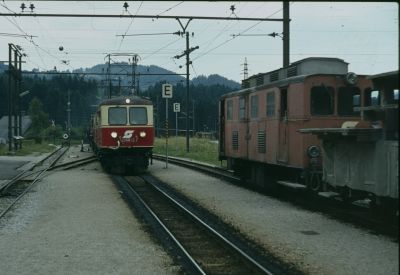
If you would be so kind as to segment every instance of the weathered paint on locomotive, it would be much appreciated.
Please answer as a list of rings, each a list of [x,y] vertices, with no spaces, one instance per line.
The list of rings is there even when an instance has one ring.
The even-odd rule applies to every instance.
[[[298,130],[302,128],[308,128],[325,127],[332,128],[341,126],[343,122],[350,120],[360,120],[359,116],[339,116],[337,113],[337,92],[334,93],[335,111],[333,115],[325,116],[315,116],[310,113],[310,91],[313,86],[323,83],[327,86],[337,87],[344,86],[343,80],[334,76],[317,75],[305,77],[301,83],[292,83],[287,86],[287,112],[281,115],[281,111],[279,106],[282,106],[280,94],[281,90],[276,87],[267,87],[263,89],[252,91],[246,91],[229,96],[224,97],[224,107],[226,113],[228,108],[227,103],[231,99],[233,120],[229,120],[225,119],[224,125],[225,147],[223,152],[225,157],[240,158],[259,162],[275,164],[300,168],[307,168],[309,160],[306,153],[309,145],[321,145],[321,143],[316,137],[298,134]],[[268,93],[274,93],[275,102],[275,111],[273,116],[267,117],[266,112],[267,104],[265,104]],[[259,116],[252,118],[251,116],[249,103],[254,96],[258,96],[258,110]],[[239,99],[244,97],[245,103],[245,117],[239,120]],[[371,82],[362,77],[359,81],[359,89],[363,90],[369,87]],[[260,150],[262,146],[260,139],[264,139],[263,135],[265,135],[265,150]]]
[[[371,194],[381,198],[398,199],[399,184],[398,173],[398,104],[399,91],[398,86],[398,71],[367,77],[373,80],[373,87],[376,92],[376,102],[372,104],[372,92],[363,94],[361,107],[354,108],[361,111],[363,120],[349,128],[345,127],[330,128],[320,127],[322,128],[300,129],[301,133],[311,133],[323,140],[323,178],[328,186],[324,187],[336,191],[349,198],[355,198]]]
[[[363,100],[363,92],[371,87],[373,83],[364,76],[358,76],[356,85],[351,85],[346,81],[347,71],[347,63],[340,59],[320,58],[309,58],[292,64],[297,67],[295,74],[291,68],[274,71],[257,77],[264,77],[256,86],[247,88],[222,96],[220,105],[222,109],[220,113],[221,128],[220,139],[220,159],[228,159],[228,164],[236,162],[244,163],[250,168],[253,164],[258,165],[259,169],[265,169],[261,165],[272,165],[276,167],[287,167],[301,170],[310,168],[310,159],[307,154],[307,149],[312,145],[321,146],[321,142],[316,136],[299,134],[298,130],[304,128],[329,127],[339,127],[347,120],[360,120],[359,115],[338,115],[338,92],[341,87],[356,87],[360,90],[361,100]],[[324,115],[312,113],[311,90],[326,87],[331,88],[333,97],[331,101],[333,105],[332,113]]]

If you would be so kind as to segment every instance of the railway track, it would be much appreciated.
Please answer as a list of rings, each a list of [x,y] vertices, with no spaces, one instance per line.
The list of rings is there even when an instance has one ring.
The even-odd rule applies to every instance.
[[[129,177],[125,178],[116,176],[112,178],[122,192],[125,199],[137,209],[141,209],[141,215],[145,216],[147,223],[153,224],[153,229],[162,240],[168,239],[171,244],[165,244],[168,248],[175,247],[171,253],[176,255],[186,272],[190,274],[288,274],[286,270],[264,256],[260,256],[259,252],[251,251],[249,247],[243,248],[235,243],[231,236],[227,236],[224,230],[218,231],[208,222],[206,217],[202,217],[178,198],[160,186],[160,182],[149,175],[145,175],[140,177]]]
[[[65,163],[57,164],[64,155],[68,151],[68,147],[59,147],[29,170],[28,171],[24,171],[16,176],[0,189],[0,220],[34,185],[44,177],[46,172],[57,169],[63,169],[65,170],[80,166],[98,160],[94,156]]]
[[[306,209],[324,214],[343,222],[349,223],[358,227],[373,231],[377,234],[381,234],[389,237],[397,241],[399,240],[399,233],[398,217],[391,215],[379,209],[370,209],[356,205],[345,203],[339,200],[330,198],[322,197],[310,192],[306,192],[303,190],[291,189],[280,185],[278,189],[268,195]],[[240,178],[234,176],[232,172],[222,168],[206,164],[179,158],[169,157],[168,162],[208,174],[214,177],[221,178],[234,184],[249,187],[245,184],[241,184]],[[159,155],[153,155],[154,159],[164,161],[166,157]]]

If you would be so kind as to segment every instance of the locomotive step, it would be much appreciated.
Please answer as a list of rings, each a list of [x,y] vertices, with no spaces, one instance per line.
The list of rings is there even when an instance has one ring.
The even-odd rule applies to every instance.
[[[325,191],[327,192],[319,192],[318,195],[323,197],[330,198],[338,197],[339,195],[340,194],[335,192],[329,191]]]
[[[301,184],[287,181],[277,181],[278,184],[291,188],[296,189],[304,189],[307,187]]]

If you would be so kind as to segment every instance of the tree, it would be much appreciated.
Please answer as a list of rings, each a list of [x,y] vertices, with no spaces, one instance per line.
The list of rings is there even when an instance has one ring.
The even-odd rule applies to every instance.
[[[49,125],[49,115],[43,111],[43,106],[40,100],[35,97],[31,102],[28,110],[28,114],[32,122],[28,136],[32,137],[34,138],[36,143],[41,143],[44,135],[44,131]]]

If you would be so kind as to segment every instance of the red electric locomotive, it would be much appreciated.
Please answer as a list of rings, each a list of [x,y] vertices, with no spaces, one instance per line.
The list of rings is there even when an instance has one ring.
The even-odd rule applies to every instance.
[[[348,72],[348,63],[336,58],[314,58],[302,59],[286,68],[282,68],[268,73],[255,75],[243,81],[241,90],[222,96],[220,100],[220,119],[219,158],[227,160],[228,168],[234,171],[243,178],[266,188],[280,184],[296,188],[308,187],[315,190],[319,190],[322,173],[321,148],[321,141],[315,136],[302,134],[297,130],[307,128],[340,128],[347,121],[360,121],[360,112],[355,112],[352,108],[360,106],[360,99],[365,92],[371,91],[372,83],[367,77]]]
[[[150,100],[136,96],[107,99],[101,102],[96,112],[92,117],[91,131],[90,136],[92,148],[99,158],[106,171],[116,173],[127,173],[147,169],[154,145],[153,105]]]

